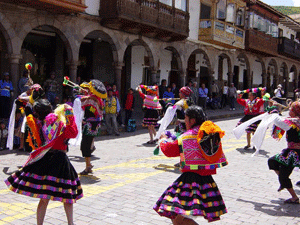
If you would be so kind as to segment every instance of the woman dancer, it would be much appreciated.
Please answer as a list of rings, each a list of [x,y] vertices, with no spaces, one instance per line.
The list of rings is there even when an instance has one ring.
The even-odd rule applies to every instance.
[[[264,103],[264,100],[256,97],[256,93],[252,92],[249,92],[248,95],[248,99],[242,99],[242,94],[239,94],[237,100],[237,102],[241,105],[245,107],[244,112],[245,116],[238,122],[237,126],[246,121],[260,114],[261,112],[260,110]],[[247,149],[251,147],[251,133],[253,134],[256,130],[257,127],[260,122],[260,120],[248,126],[247,130],[246,128],[247,136],[247,145],[243,148],[246,149]]]
[[[284,132],[287,131],[286,136],[287,144],[287,148],[282,150],[282,152],[272,157],[268,161],[269,169],[274,171],[278,175],[280,186],[278,192],[286,188],[290,194],[291,194],[292,198],[285,200],[284,203],[291,204],[299,204],[299,199],[295,192],[293,188],[292,183],[289,177],[295,167],[300,167],[300,106],[300,102],[297,101],[291,104],[289,115],[290,117],[284,119],[278,116],[274,122],[276,126],[273,131],[273,138],[281,138]]]
[[[52,114],[52,107],[49,101],[45,99],[40,99],[33,104],[33,114],[27,115],[27,119],[30,130],[31,145],[34,149],[24,166],[18,171],[12,174],[5,182],[9,189],[17,193],[32,197],[41,198],[37,208],[37,225],[43,224],[46,211],[49,200],[60,201],[64,203],[64,207],[69,225],[73,224],[73,204],[83,196],[79,178],[75,170],[66,155],[68,139],[76,137],[78,131],[74,120],[73,111],[71,107],[67,105],[62,105]]]
[[[206,115],[200,106],[190,106],[186,111],[185,116],[185,120],[187,131],[176,140],[171,142],[167,142],[167,137],[163,134],[160,140],[160,148],[167,157],[175,157],[180,156],[180,166],[183,173],[163,194],[157,202],[153,209],[159,214],[172,219],[173,224],[196,224],[194,220],[189,216],[202,216],[210,222],[220,219],[220,215],[225,214],[227,211],[223,200],[218,188],[211,175],[216,173],[216,168],[227,165],[226,159],[223,153],[220,139],[225,134],[219,127],[210,121],[206,121]],[[209,153],[211,149],[214,149],[212,154]]]
[[[143,126],[147,126],[150,137],[150,141],[147,142],[147,144],[155,144],[156,140],[153,139],[156,135],[155,125],[156,127],[159,116],[158,110],[161,110],[162,108],[159,102],[158,95],[158,86],[151,86],[141,85],[137,87],[140,95],[143,99],[143,106],[146,110],[143,121]],[[142,92],[141,88],[142,88],[146,90],[146,95]]]

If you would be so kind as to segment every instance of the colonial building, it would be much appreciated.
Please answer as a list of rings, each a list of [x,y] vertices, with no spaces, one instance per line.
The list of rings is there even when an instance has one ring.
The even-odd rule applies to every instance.
[[[298,22],[278,12],[271,7],[259,1],[225,0],[132,0],[51,0],[24,1],[16,0],[0,0],[0,72],[10,71],[15,88],[27,61],[34,65],[31,74],[34,81],[42,84],[48,78],[51,71],[55,71],[58,80],[62,82],[64,76],[69,76],[73,81],[79,76],[84,80],[95,78],[107,83],[116,83],[122,94],[130,87],[134,88],[141,83],[150,84],[166,79],[169,84],[173,82],[180,86],[185,85],[188,79],[209,85],[215,79],[220,86],[226,81],[233,82],[240,89],[263,85],[270,89],[280,83],[291,93],[293,89],[298,86],[300,65],[297,40],[300,26]]]

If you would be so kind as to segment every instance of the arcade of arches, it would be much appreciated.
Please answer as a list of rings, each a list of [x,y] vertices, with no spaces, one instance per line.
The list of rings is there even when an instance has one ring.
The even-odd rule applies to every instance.
[[[34,22],[20,12],[20,17],[16,18],[11,14],[0,9],[2,17],[0,24],[0,69],[1,75],[5,72],[10,72],[15,89],[22,73],[26,62],[30,62],[34,65],[31,74],[33,80],[41,84],[49,77],[50,72],[55,71],[58,81],[62,82],[64,76],[69,76],[74,82],[78,76],[83,82],[95,78],[109,84],[116,84],[122,95],[130,87],[135,89],[138,84],[143,83],[147,84],[160,83],[162,79],[166,79],[169,84],[174,82],[179,86],[184,86],[189,79],[196,81],[198,86],[203,82],[209,87],[214,79],[221,87],[225,80],[229,83],[233,82],[238,89],[243,89],[262,85],[267,87],[271,92],[280,82],[288,93],[292,93],[294,89],[299,87],[300,62],[293,59],[281,57],[265,58],[243,50],[220,50],[204,44],[198,44],[188,41],[170,43],[102,27],[98,22],[83,16],[71,17],[64,15],[59,15],[54,18],[49,14],[38,15],[38,19]],[[70,94],[68,89],[63,88],[60,97]]]

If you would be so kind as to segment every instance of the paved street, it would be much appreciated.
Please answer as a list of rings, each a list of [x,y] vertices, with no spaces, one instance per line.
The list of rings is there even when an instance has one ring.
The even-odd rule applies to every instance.
[[[141,129],[133,133],[122,133],[120,137],[110,136],[102,136],[97,139],[96,146],[97,150],[94,152],[93,163],[95,167],[93,176],[85,176],[81,178],[84,193],[84,197],[74,205],[74,220],[76,225],[85,224],[100,224],[107,225],[114,224],[127,225],[131,224],[142,225],[167,225],[171,224],[170,220],[159,216],[152,208],[155,203],[162,193],[179,175],[178,171],[166,171],[153,168],[160,164],[172,165],[177,162],[179,158],[167,158],[161,155],[157,156],[153,155],[154,146],[145,145],[149,137],[146,129]],[[229,118],[223,121],[215,121],[227,133],[223,139],[223,148],[230,164],[218,170],[218,174],[214,178],[219,187],[229,212],[221,217],[221,221],[212,224],[260,224],[264,225],[275,224],[300,224],[300,205],[284,205],[282,201],[290,197],[287,191],[277,192],[279,185],[277,177],[273,171],[269,171],[267,165],[267,159],[286,146],[285,140],[277,142],[270,137],[270,132],[268,132],[259,156],[251,157],[253,150],[242,150],[246,143],[245,134],[240,140],[236,140],[231,132],[240,118]],[[23,196],[7,190],[4,182],[0,182],[0,225],[7,224],[36,224],[36,210],[38,199]],[[0,180],[4,180],[9,174],[23,164],[28,154],[15,151],[1,151],[0,156]],[[66,218],[62,203],[58,202],[51,202],[46,213],[45,224],[66,224]],[[81,153],[78,147],[72,148],[68,154],[78,173],[84,169],[84,161],[81,157]],[[293,184],[300,180],[300,173],[295,171],[291,176]],[[208,223],[200,216],[196,221],[200,224]],[[295,187],[296,193],[300,196],[300,187]]]

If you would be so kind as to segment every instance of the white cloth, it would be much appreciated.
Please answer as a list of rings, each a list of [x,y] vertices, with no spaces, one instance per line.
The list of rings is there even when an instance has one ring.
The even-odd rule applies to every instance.
[[[75,122],[77,126],[78,132],[78,133],[77,137],[69,140],[69,144],[75,146],[79,146],[81,142],[82,138],[82,123],[84,115],[84,112],[81,106],[81,100],[80,98],[76,98],[74,102],[73,109],[74,114],[75,118]]]
[[[164,116],[161,120],[158,121],[159,124],[161,124],[158,131],[157,131],[156,135],[154,139],[159,139],[162,133],[165,132],[166,129],[173,119],[176,113],[176,111],[178,107],[179,106],[175,105],[172,107],[168,107]]]
[[[9,120],[8,135],[7,144],[6,146],[9,150],[13,150],[13,145],[14,133],[15,119],[16,105],[15,101],[14,101],[12,110],[10,116]]]

